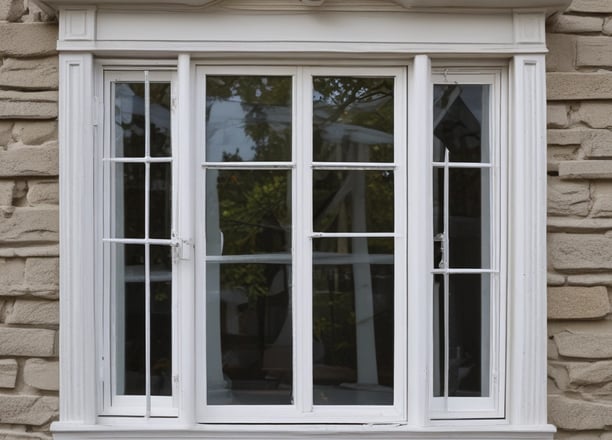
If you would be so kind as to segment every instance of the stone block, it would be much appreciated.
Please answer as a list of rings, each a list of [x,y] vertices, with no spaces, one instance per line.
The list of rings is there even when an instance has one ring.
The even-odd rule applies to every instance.
[[[585,124],[592,128],[602,129],[612,127],[612,104],[601,102],[582,102],[578,110],[572,113],[572,122]]]
[[[550,34],[550,33],[546,35],[546,43],[549,51],[546,57],[546,67],[547,71],[564,72],[575,71],[577,39],[575,35],[559,34]]]
[[[44,425],[57,417],[59,408],[58,397],[44,396],[12,395],[0,395],[0,407],[3,411],[0,411],[0,423],[5,424],[16,424],[38,426]]]
[[[568,286],[564,287],[552,287],[548,288],[548,319],[592,319],[605,317],[610,311],[610,303],[607,290],[605,286],[589,287],[583,287]]]
[[[565,284],[565,276],[559,274],[548,272],[547,275],[547,285],[550,286],[560,286]]]
[[[54,91],[39,91],[35,92],[7,91],[0,90],[0,119],[55,119],[58,114],[58,94]]]
[[[591,211],[591,216],[595,218],[612,218],[612,184],[608,183],[603,184],[600,182],[596,185],[594,185],[594,189],[593,193],[594,197],[593,205]]]
[[[548,191],[547,195],[548,211],[548,215],[569,215],[586,216],[591,206],[590,189],[588,182],[570,182],[562,181],[556,177],[548,177]]]
[[[59,152],[57,142],[50,142],[42,146],[34,147],[29,146],[25,147],[14,148],[4,151],[0,150],[0,177],[35,176],[57,176],[59,171]]]
[[[550,146],[550,144],[547,148],[547,167],[549,171],[558,171],[559,163],[563,161],[568,161],[577,160],[579,156],[580,152],[580,147],[572,146]]]
[[[577,146],[582,144],[583,140],[592,130],[578,129],[548,129],[547,132],[547,141],[548,145],[571,146]]]
[[[12,140],[12,132],[14,125],[13,121],[0,121],[0,148],[9,144]]]
[[[57,181],[34,181],[30,182],[29,189],[27,196],[27,199],[30,205],[50,204],[57,205],[59,202],[59,186]]]
[[[586,363],[570,363],[566,366],[569,377],[569,382],[573,385],[579,386],[584,385],[599,384],[612,381],[612,361],[598,361],[600,362]]]
[[[24,382],[28,385],[41,390],[59,390],[59,365],[58,361],[50,361],[42,359],[28,359],[25,364],[24,369]]]
[[[54,330],[31,328],[22,328],[0,327],[0,356],[25,356],[50,357],[55,355],[55,339],[56,333]]]
[[[556,346],[553,340],[548,338],[547,343],[547,358],[550,360],[554,360],[559,358],[559,354]]]
[[[561,356],[588,359],[605,359],[612,358],[612,333],[577,333],[564,332],[554,335],[554,339]]]
[[[555,128],[563,127],[567,126],[568,122],[567,109],[564,104],[548,104],[547,109],[547,121],[548,127]]]
[[[0,68],[0,87],[9,88],[39,90],[58,89],[58,58],[54,56],[42,58],[28,59],[6,58]]]
[[[584,160],[582,161],[563,161],[559,163],[559,177],[563,179],[612,179],[612,160]]]
[[[59,258],[27,258],[25,266],[25,281],[28,285],[35,286],[50,286],[48,285],[59,286]]]
[[[15,139],[26,145],[39,145],[48,141],[57,140],[57,121],[41,121],[31,120],[29,121],[19,121],[15,123],[12,129],[12,134]]]
[[[0,216],[0,243],[37,242],[51,241],[55,242],[58,241],[59,229],[59,213],[57,207],[41,206],[30,208],[16,208],[10,217],[6,217]]]
[[[23,300],[17,299],[4,320],[8,324],[30,324],[53,325],[59,324],[59,303],[55,301]]]
[[[59,255],[59,246],[55,244],[50,245],[35,246],[29,245],[25,247],[0,247],[0,259],[5,258],[16,258],[39,257],[55,257]]]
[[[24,0],[7,0],[3,1],[0,1],[0,21],[4,21],[13,22],[17,21],[26,13],[26,8],[24,4]]]
[[[591,158],[605,158],[612,157],[612,131],[606,130],[591,130],[584,138],[582,145],[585,156]]]
[[[2,286],[18,285],[23,283],[25,270],[25,264],[23,259],[0,259],[0,290],[2,290]]]
[[[598,286],[596,285],[612,286],[612,274],[604,273],[599,273],[595,274],[588,274],[570,275],[566,278],[569,285],[586,286]]]
[[[612,0],[574,0],[570,5],[567,10],[568,12],[591,13],[598,13],[603,14],[608,13],[612,13]]]
[[[555,269],[562,271],[584,271],[593,270],[595,271],[612,269],[612,239],[606,235],[588,234],[549,234],[549,240],[550,262]]]
[[[560,100],[599,100],[612,99],[612,74],[606,73],[589,73],[549,72],[547,75],[547,98],[549,101]]]
[[[547,227],[549,232],[606,232],[612,230],[612,220],[605,218],[596,218],[598,219],[586,218],[558,217],[548,217],[547,222]]]
[[[602,31],[603,25],[603,17],[584,16],[561,14],[559,13],[550,18],[547,22],[547,31],[557,33],[598,33]]]
[[[589,402],[558,395],[560,396],[549,396],[549,417],[551,422],[559,428],[575,431],[604,429],[607,426],[612,424],[612,403],[608,402]]]
[[[31,57],[52,55],[56,53],[56,45],[58,34],[58,28],[56,24],[28,23],[0,23],[0,35],[2,35],[2,45],[0,45],[0,56],[11,57]]]
[[[15,186],[15,181],[0,181],[0,206],[11,206],[13,198],[13,193]]]
[[[0,359],[0,388],[9,388],[11,389],[15,387],[17,377],[18,369],[18,365],[15,359]]]
[[[595,36],[591,37],[584,36],[576,38],[576,67],[608,67],[612,65],[612,42],[609,37],[599,37]]]

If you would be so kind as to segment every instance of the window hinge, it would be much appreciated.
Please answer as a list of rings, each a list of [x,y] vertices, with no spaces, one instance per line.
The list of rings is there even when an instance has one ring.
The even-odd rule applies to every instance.
[[[173,375],[172,379],[175,384],[178,384],[179,380],[179,376],[177,375]]]
[[[192,251],[194,247],[193,240],[189,239],[182,239],[177,237],[173,232],[171,241],[174,252],[173,251],[174,261],[183,260],[190,260],[192,257]]]

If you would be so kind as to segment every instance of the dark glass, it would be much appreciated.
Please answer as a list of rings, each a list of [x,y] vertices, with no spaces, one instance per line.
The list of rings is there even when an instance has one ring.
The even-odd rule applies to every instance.
[[[270,76],[207,76],[206,83],[206,160],[210,162],[263,161],[290,161],[292,142],[292,77]]]
[[[117,334],[116,346],[117,394],[124,395],[144,395],[146,379],[145,361],[146,357],[145,338],[145,247],[140,245],[109,244],[108,248],[115,263],[113,277],[116,281],[115,291]],[[172,395],[172,316],[172,271],[171,251],[170,247],[151,246],[150,252],[151,260],[151,326],[150,330],[151,352],[151,395]]]
[[[449,150],[449,162],[488,162],[490,157],[488,140],[489,132],[489,85],[449,84],[435,84],[434,89],[434,161],[444,162],[445,149]]]
[[[353,238],[324,238],[313,240],[313,397],[315,405],[393,405],[394,325],[394,239]]]
[[[207,401],[209,405],[287,405],[292,403],[292,345],[291,266],[279,264],[229,264],[207,263],[207,270]]]
[[[394,84],[394,78],[340,77],[314,77],[313,82],[313,161],[342,162],[393,162]]]
[[[171,85],[168,81],[164,83],[150,83],[149,91],[150,97],[150,155],[153,157],[172,157],[171,142]]]
[[[384,170],[372,170],[368,171],[360,170],[351,171],[341,170],[313,170],[313,213],[314,231],[319,232],[394,232],[394,179],[392,171]]]
[[[145,93],[144,82],[135,82],[131,83],[117,82],[114,87],[115,101],[115,109],[114,118],[115,124],[114,157],[144,157],[145,153]]]
[[[145,228],[145,165],[137,163],[114,163],[115,184],[114,203],[113,203],[115,215],[114,236],[118,238],[144,238]]]
[[[291,249],[291,171],[249,170],[207,170],[206,222],[207,226],[207,255],[246,255],[262,253],[289,253]]]
[[[434,397],[444,396],[445,378],[445,331],[444,306],[445,302],[444,295],[444,277],[441,275],[434,275],[433,296],[433,339],[434,343],[433,352],[434,369],[433,386],[433,393]]]
[[[171,238],[172,216],[172,170],[171,163],[152,163],[150,166],[150,202],[149,233],[151,238],[163,238],[167,239]]]

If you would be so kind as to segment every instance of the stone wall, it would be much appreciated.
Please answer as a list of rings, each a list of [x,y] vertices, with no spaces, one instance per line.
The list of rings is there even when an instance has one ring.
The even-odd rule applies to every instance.
[[[593,439],[612,440],[612,320],[610,301],[612,280],[612,0],[574,0],[566,12],[552,16],[547,23],[549,53],[547,62],[548,106],[548,228],[549,272],[548,276],[549,360],[549,420],[559,428],[557,439]]]
[[[58,417],[58,363],[57,359],[58,301],[58,174],[57,111],[58,65],[56,52],[57,26],[54,17],[49,17],[28,0],[0,0],[0,440],[50,439],[49,424]]]

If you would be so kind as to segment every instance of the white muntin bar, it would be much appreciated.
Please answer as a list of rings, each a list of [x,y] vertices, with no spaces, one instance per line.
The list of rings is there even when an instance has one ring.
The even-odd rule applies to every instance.
[[[150,298],[151,294],[150,289],[150,244],[145,241],[145,418],[148,419],[151,415],[151,375],[150,362],[151,358],[150,335],[151,322],[150,321]],[[150,93],[149,70],[144,70],[145,92],[145,157],[150,157]],[[150,163],[146,161],[145,166],[145,223],[144,227],[145,231],[145,239],[149,240],[150,196]]]
[[[253,162],[202,162],[200,167],[211,169],[245,169],[249,170],[254,169],[262,170],[279,169],[290,169],[295,168],[295,162]]]
[[[145,238],[141,239],[125,238],[106,238],[102,240],[105,243],[133,244],[142,245],[160,245],[171,246],[176,245],[174,241],[170,239],[157,239]]]
[[[455,269],[447,268],[441,268],[439,269],[432,269],[432,273],[437,275],[450,274],[497,274],[500,272],[494,269],[487,269],[465,268],[459,268]]]
[[[384,170],[392,170],[396,169],[396,163],[384,163],[362,162],[312,162],[312,169],[333,170],[375,170],[379,169]]]
[[[445,269],[444,276],[444,317],[443,315],[444,323],[444,397],[447,405],[449,383],[449,363],[450,359],[449,326],[449,276],[448,272],[449,266],[449,179],[449,150],[445,147],[444,164],[443,204],[443,234],[442,255],[443,269]]]
[[[142,164],[151,163],[170,163],[173,161],[172,157],[152,157],[146,156],[148,157],[120,157],[104,158],[103,160],[104,162],[121,163],[144,163]]]
[[[433,162],[432,165],[434,167],[441,168],[445,167],[452,168],[491,168],[494,166],[490,163],[468,162],[448,162],[450,163],[442,162]]]

